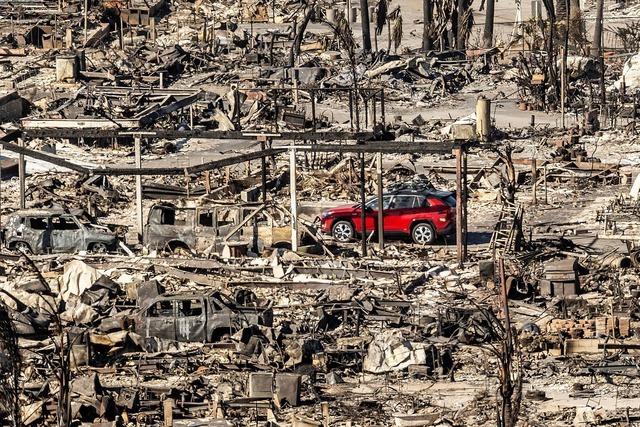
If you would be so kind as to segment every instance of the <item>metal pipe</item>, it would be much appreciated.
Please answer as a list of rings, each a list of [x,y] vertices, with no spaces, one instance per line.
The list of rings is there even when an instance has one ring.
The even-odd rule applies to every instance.
[[[25,186],[26,163],[24,154],[19,154],[18,170],[19,174],[19,205],[20,209],[25,209],[26,205],[25,194],[26,184]],[[21,147],[25,147],[25,142],[21,137],[18,141],[18,145]]]
[[[377,218],[378,222],[378,236],[379,250],[382,251],[384,250],[384,218],[383,187],[382,164],[382,153],[378,152],[376,156],[377,189],[378,209],[378,214]]]
[[[462,191],[463,193],[462,184],[462,148],[459,147],[454,150],[456,158],[456,243],[458,263],[460,267],[463,267],[464,262],[463,239],[463,206]]]
[[[365,187],[365,154],[362,152],[360,160],[360,183],[361,213],[361,244],[362,256],[365,257],[367,256],[367,236],[366,219],[365,204],[366,200]]]
[[[296,151],[295,147],[291,147],[290,152],[290,163],[289,167],[290,181],[290,200],[291,222],[291,245],[292,251],[296,252],[298,249],[298,230],[297,207],[297,192],[296,185],[297,187],[296,166]]]
[[[143,225],[143,206],[142,201],[143,197],[142,188],[142,177],[139,173],[135,178],[136,190],[136,206],[137,228],[138,240],[141,244],[143,241],[143,232],[144,234]],[[141,150],[141,137],[134,137],[135,149],[135,159],[136,169],[142,169]]]

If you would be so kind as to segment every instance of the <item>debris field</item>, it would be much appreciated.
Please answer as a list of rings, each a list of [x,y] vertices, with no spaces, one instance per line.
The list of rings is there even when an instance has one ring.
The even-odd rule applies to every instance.
[[[462,0],[196,0],[0,0],[0,426],[182,426],[361,427],[386,426],[640,426],[640,2],[537,0],[528,3]]]

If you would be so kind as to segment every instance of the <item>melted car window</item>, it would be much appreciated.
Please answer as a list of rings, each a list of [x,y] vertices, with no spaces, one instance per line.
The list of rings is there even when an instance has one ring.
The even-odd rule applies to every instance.
[[[29,225],[31,229],[38,230],[46,230],[47,228],[47,219],[43,218],[29,218]]]
[[[176,209],[168,208],[163,208],[161,216],[160,224],[165,225],[187,225],[187,210]]]
[[[222,208],[217,208],[217,223],[218,227],[226,225],[235,225],[234,209]]]
[[[179,301],[178,306],[178,317],[188,317],[199,316],[203,314],[202,305],[200,300],[195,299],[193,300],[185,300]]]
[[[51,225],[53,230],[78,230],[79,227],[72,218],[66,217],[55,217],[51,219]]]
[[[200,226],[207,227],[211,227],[214,225],[213,222],[214,215],[213,212],[209,211],[200,211],[198,218],[198,223]]]
[[[158,301],[150,307],[147,311],[147,315],[150,317],[168,317],[173,316],[173,305],[171,301]]]

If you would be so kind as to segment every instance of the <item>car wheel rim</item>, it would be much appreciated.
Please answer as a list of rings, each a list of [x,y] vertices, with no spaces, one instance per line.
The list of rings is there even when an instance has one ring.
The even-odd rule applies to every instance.
[[[337,240],[342,241],[346,241],[350,239],[351,237],[352,232],[351,228],[348,224],[342,223],[341,224],[337,224],[334,230],[334,236]]]
[[[432,236],[431,231],[428,227],[424,226],[420,226],[422,227],[417,227],[414,231],[414,237],[417,243],[422,244],[428,243],[431,240]]]

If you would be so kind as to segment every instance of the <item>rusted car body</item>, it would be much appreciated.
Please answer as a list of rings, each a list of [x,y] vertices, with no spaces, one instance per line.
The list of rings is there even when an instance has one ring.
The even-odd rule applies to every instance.
[[[29,209],[16,211],[9,216],[2,231],[2,239],[6,248],[39,254],[53,252],[73,252],[83,250],[98,252],[105,252],[113,250],[117,247],[118,237],[106,227],[81,221],[75,214],[59,209]]]
[[[133,316],[136,333],[146,337],[154,337],[186,342],[215,342],[245,327],[252,325],[260,325],[271,326],[273,322],[273,313],[269,303],[263,303],[252,306],[241,306],[219,292],[213,292],[208,294],[196,294],[164,295],[153,298]]]
[[[225,245],[243,246],[259,252],[268,247],[291,247],[291,228],[286,223],[286,213],[277,208],[259,204],[219,203],[196,207],[180,207],[167,203],[154,205],[150,208],[143,234],[143,243],[151,249],[172,251],[183,250],[198,253],[220,253]],[[309,242],[309,236],[304,233],[300,233],[299,242]]]

